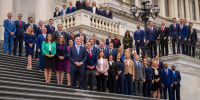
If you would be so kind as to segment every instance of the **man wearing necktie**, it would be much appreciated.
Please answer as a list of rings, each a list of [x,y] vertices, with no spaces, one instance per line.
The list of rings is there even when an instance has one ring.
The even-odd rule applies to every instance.
[[[176,54],[175,49],[175,42],[177,46],[177,53],[180,53],[180,44],[181,34],[180,29],[180,25],[176,23],[176,18],[174,18],[172,19],[173,23],[173,24],[170,25],[169,30],[170,39],[172,40],[173,54]]]
[[[76,8],[72,6],[72,2],[70,0],[69,5],[70,5],[67,9],[67,14],[68,14],[72,13],[76,11]]]
[[[44,70],[43,65],[43,60],[42,49],[42,45],[43,41],[45,41],[47,33],[47,28],[45,27],[43,27],[42,30],[43,33],[39,34],[36,41],[36,49],[39,54],[39,70],[42,71]]]
[[[52,33],[52,37],[53,41],[55,41],[56,42],[58,38],[61,34],[63,35],[67,45],[67,38],[66,34],[63,30],[63,26],[60,24],[58,24],[57,27],[58,31],[56,31]]]
[[[106,40],[106,45],[110,45],[108,44],[113,43],[113,40],[110,33],[109,32],[108,37]]]
[[[111,53],[115,59],[117,55],[117,50],[113,48],[113,43],[110,43],[108,47],[109,47],[108,51],[110,55]]]
[[[196,29],[193,28],[193,23],[189,23],[190,30],[189,37],[189,56],[191,56],[195,57],[195,50],[197,42],[197,34]],[[191,48],[192,50],[192,55],[191,52]]]
[[[161,26],[158,30],[158,34],[157,39],[160,39],[160,43],[159,48],[160,46],[161,44],[161,55],[164,56],[168,56],[168,40],[169,32],[169,28],[165,26],[165,22],[163,21],[161,24]],[[165,55],[164,53],[165,50]]]
[[[86,9],[86,2],[83,0],[80,0],[76,1],[76,9],[78,10],[82,9]]]
[[[137,27],[137,31],[134,32],[134,37],[136,49],[138,55],[140,55],[140,51],[139,48],[140,48],[142,52],[142,56],[143,56],[145,52],[144,51],[144,39],[145,35],[144,30],[142,30],[141,31],[140,26],[138,23]]]
[[[75,46],[71,47],[69,50],[69,57],[68,55],[70,62],[70,67],[71,83],[71,88],[75,88],[76,84],[76,78],[78,77],[80,88],[80,89],[84,89],[84,76],[85,62],[87,58],[87,50],[84,48],[80,46],[80,37],[76,37],[78,38],[75,38],[75,44],[76,42]]]
[[[136,96],[143,96],[143,88],[142,90],[143,86],[143,82],[145,82],[146,75],[145,72],[145,68],[143,64],[143,62],[142,64],[139,60],[139,56],[137,55],[136,54],[134,63],[135,75],[135,82],[134,80],[135,84],[135,90]]]
[[[150,27],[147,29],[146,34],[147,34],[146,38],[149,50],[150,56],[152,59],[153,57],[153,48],[154,50],[154,58],[157,54],[157,46],[158,38],[157,40],[158,33],[156,28],[153,28],[153,22],[150,22],[149,25]]]
[[[110,6],[107,6],[107,8],[106,12],[105,17],[112,19],[113,19],[112,11],[110,11]]]
[[[33,17],[30,17],[28,18],[29,22],[30,23],[26,24],[26,29],[25,30],[29,27],[27,26],[32,26],[33,28],[34,34],[37,34],[37,25],[36,25],[33,23],[34,21]]]
[[[188,29],[186,25],[183,25],[183,19],[181,19],[180,22],[180,28],[181,36],[181,40],[182,44],[181,42],[182,46],[182,54],[185,54],[185,46],[187,41],[188,33]]]
[[[107,58],[109,54],[109,50],[108,49],[106,50],[104,49],[104,45],[106,45],[102,42],[100,42],[99,47],[99,49],[97,49],[97,53],[98,55],[100,51],[103,51],[105,55],[106,59]]]
[[[173,66],[171,67],[173,74],[174,78],[174,82],[172,90],[172,94],[173,100],[175,100],[176,97],[176,100],[180,100],[180,86],[181,76],[179,71],[177,71],[175,65],[171,65]],[[176,91],[176,96],[175,94]]]
[[[14,37],[16,30],[16,26],[15,22],[11,20],[12,16],[12,14],[10,11],[7,15],[8,19],[4,20],[4,25],[3,23],[4,27],[4,38],[3,53],[6,54],[7,54],[7,50],[8,42],[9,44],[8,50],[10,52],[8,54],[10,55],[12,55],[12,47],[13,43],[12,45],[14,38]]]
[[[77,37],[79,37],[83,35],[84,37],[84,43],[86,43],[86,36],[87,35],[83,34],[83,29],[81,27],[79,30],[79,33],[75,35],[75,39]]]
[[[98,14],[102,16],[105,16],[105,12],[106,14],[105,10],[104,10],[102,5],[100,5],[100,9],[98,10]]]
[[[51,34],[55,31],[55,27],[53,25],[53,19],[49,19],[49,25],[44,26],[47,28],[47,34]]]
[[[18,19],[19,20],[15,21],[16,26],[16,30],[14,42],[13,55],[16,55],[17,47],[19,43],[19,56],[22,56],[23,44],[25,29],[25,22],[21,20],[22,18],[22,14],[18,14]]]
[[[172,89],[174,82],[174,76],[172,70],[168,69],[168,65],[166,64],[164,64],[164,69],[162,69],[161,73],[162,71],[162,77],[161,82],[162,80],[162,86],[164,93],[164,99],[167,99],[167,91],[168,89],[169,100],[173,100],[172,95]]]

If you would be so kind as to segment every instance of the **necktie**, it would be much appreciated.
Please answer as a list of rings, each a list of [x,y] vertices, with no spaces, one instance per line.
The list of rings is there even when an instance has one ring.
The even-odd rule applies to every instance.
[[[163,33],[164,29],[162,26],[162,31]]]
[[[107,17],[109,13],[109,12],[108,10],[107,13]]]
[[[115,46],[117,46],[117,39],[115,39]]]
[[[91,53],[89,49],[88,52],[91,59]]]
[[[174,28],[176,29],[176,24],[174,24]]]
[[[174,75],[175,78],[175,72],[173,73]]]
[[[72,8],[73,7],[70,7],[70,12]]]
[[[111,43],[111,39],[109,39],[109,43]]]
[[[168,76],[168,70],[166,68],[166,73]]]
[[[53,32],[53,29],[51,25],[50,26],[50,27]]]
[[[77,46],[77,52],[79,56],[79,46]]]
[[[138,67],[140,70],[140,65],[138,60],[137,64],[138,62]]]
[[[21,28],[21,21],[19,21],[20,26]]]
[[[81,6],[82,4],[82,0],[80,0]]]
[[[151,33],[153,33],[153,28],[151,28]]]
[[[10,18],[10,22],[12,25],[12,20]]]
[[[182,30],[182,25],[180,25],[180,29]]]
[[[110,54],[112,54],[112,49],[110,49]]]
[[[41,33],[43,33],[42,30],[42,26],[41,29]]]

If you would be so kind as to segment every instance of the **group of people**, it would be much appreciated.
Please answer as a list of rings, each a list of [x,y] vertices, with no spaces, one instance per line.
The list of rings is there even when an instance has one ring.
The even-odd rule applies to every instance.
[[[100,8],[96,7],[96,3],[94,0],[92,3],[92,7],[90,6],[90,2],[86,2],[83,0],[79,0],[77,1],[76,2],[76,7],[72,6],[72,2],[70,0],[69,5],[68,9],[67,7],[66,9],[66,5],[63,5],[63,9],[60,11],[58,7],[55,8],[54,17],[62,16],[68,14],[75,12],[77,10],[84,9],[91,12],[92,13],[107,17],[107,18],[111,18],[111,19],[113,18],[112,11],[111,11],[109,6],[107,6],[106,10],[104,10],[102,5],[101,4]]]

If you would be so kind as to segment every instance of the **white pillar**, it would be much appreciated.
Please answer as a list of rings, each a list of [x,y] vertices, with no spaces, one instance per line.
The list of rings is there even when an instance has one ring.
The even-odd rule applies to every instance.
[[[188,0],[185,0],[185,5],[184,6],[186,7],[185,11],[186,9],[185,13],[187,13],[185,15],[187,16],[185,16],[187,20],[190,20],[190,15],[189,4]]]
[[[171,17],[173,18],[175,18],[173,17],[178,18],[178,9],[177,5],[178,7],[177,0],[171,0],[171,5],[172,3],[171,10],[172,14],[173,13]]]
[[[141,0],[135,0],[135,6],[141,8]]]
[[[185,18],[184,15],[185,17],[185,13],[186,11],[184,9],[184,1],[182,0],[180,0],[180,18]]]
[[[163,0],[158,0],[158,5],[160,9],[160,11],[159,15],[163,17],[166,17],[165,12],[165,1]]]
[[[193,21],[193,15],[192,4],[192,0],[187,1],[190,3],[188,3],[189,7],[188,5],[189,9],[190,20],[189,18],[189,20]]]
[[[195,11],[196,17],[196,21],[199,21],[199,5],[198,0],[195,0]]]
[[[41,20],[45,21],[49,19],[50,18],[51,18],[49,13],[51,13],[50,8],[50,2],[47,0],[34,0],[36,1],[36,5],[34,6],[36,6],[35,10],[36,8],[35,12],[36,16],[35,15],[36,20],[35,18],[36,25],[39,21],[40,20]]]

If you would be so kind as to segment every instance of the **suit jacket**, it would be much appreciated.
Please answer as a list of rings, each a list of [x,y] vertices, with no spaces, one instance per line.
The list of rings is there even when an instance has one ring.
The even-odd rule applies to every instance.
[[[103,59],[103,67],[104,75],[107,76],[108,76],[108,72],[109,68],[108,61],[107,59]],[[98,61],[96,68],[97,70],[96,75],[97,75],[101,74],[99,73],[101,70],[101,63],[100,65],[101,62],[99,58]]]
[[[81,1],[76,1],[76,9],[78,10],[82,9],[86,9],[86,2],[83,0],[82,1],[82,6],[80,2]]]
[[[47,43],[44,41],[43,40],[42,47],[42,53],[44,57],[45,53],[48,55],[49,55],[49,45],[48,41]],[[51,47],[51,55],[54,55],[52,54],[56,55],[56,43],[54,42],[52,43],[50,43]]]
[[[98,45],[99,45],[99,39],[98,41],[97,38],[95,43]]]
[[[104,55],[105,53],[105,58],[107,58],[109,54],[108,51],[103,49]],[[101,48],[97,49],[97,54],[99,54],[100,50],[100,49]]]
[[[165,71],[165,69],[162,69],[162,79],[161,80],[163,85],[164,83],[164,86],[172,86],[170,85],[174,83],[174,81],[173,73],[169,68],[168,71],[168,75]]]
[[[107,17],[113,19],[112,11],[109,11],[108,15],[106,10],[105,12],[105,17]]]
[[[164,67],[163,66],[163,62],[161,61],[159,61],[159,67],[157,68],[160,68],[161,71]]]
[[[178,84],[176,86],[180,87],[181,76],[179,71],[175,71],[175,75],[173,72],[174,80],[174,82],[178,82]]]
[[[52,33],[52,37],[53,41],[55,41],[56,42],[59,36],[59,35],[58,31],[56,31]],[[61,33],[64,37],[66,44],[67,42],[66,33],[62,31]]]
[[[4,33],[4,37],[10,37],[10,33],[13,32],[15,35],[16,29],[16,25],[14,21],[12,21],[12,25],[9,19],[5,19],[7,20],[4,20],[4,29],[5,27]],[[14,35],[13,36],[14,38]]]
[[[91,58],[88,51],[86,51],[87,53],[87,58],[85,64],[86,68],[84,69],[89,70],[90,70],[92,69],[88,69],[87,66],[95,66],[95,68],[93,69],[91,70],[95,70],[96,70],[97,60],[97,54],[92,51],[91,52]]]
[[[107,49],[107,51],[108,53],[113,55],[115,59],[117,56],[117,50],[113,48],[112,51],[112,53],[110,53],[110,49]]]
[[[15,20],[16,27],[16,31],[15,36],[18,36],[16,37],[21,36],[23,37],[25,32],[25,22],[23,21],[21,21],[21,27],[20,25],[20,21],[18,19],[16,22]]]
[[[106,45],[110,45],[108,44],[111,43],[113,43],[113,39],[111,37],[111,39],[110,43],[108,38],[106,40]]]
[[[197,41],[197,34],[196,29],[193,29],[193,32],[191,34],[191,29],[190,27],[189,40],[190,38],[192,43],[198,42]]]
[[[94,54],[98,55],[98,48],[97,48],[94,46],[93,45],[91,49],[92,53],[96,53]]]
[[[115,39],[113,39],[113,44],[114,48],[119,48],[121,46],[121,42],[118,38],[116,42],[115,43]]]
[[[135,76],[135,80],[137,81],[142,80],[143,81],[146,77],[145,69],[143,63],[139,61],[140,68],[139,70],[138,65],[135,60],[134,62]]]
[[[54,17],[57,17],[61,15],[60,11],[59,13],[58,11],[58,15],[55,11],[54,13]]]
[[[110,77],[114,77],[118,76],[118,66],[117,66],[115,61],[112,62],[112,66],[109,62],[108,60],[109,67],[108,74]]]
[[[96,8],[95,13],[96,14],[98,14],[98,9],[99,8],[95,7]],[[92,14],[93,12],[93,6],[92,8]]]
[[[76,46],[74,46],[70,48],[69,51],[68,58],[69,56],[70,63],[70,67],[73,67],[71,68],[76,67],[77,67],[75,64],[75,62],[82,62],[83,64],[78,68],[83,68],[84,70],[85,66],[85,62],[87,58],[87,53],[86,49],[80,46],[79,49],[79,55],[76,48]]]
[[[99,15],[104,16],[105,16],[106,13],[105,10],[103,10],[99,9],[98,12]]]
[[[86,7],[86,11],[87,10],[91,12],[92,12],[92,7],[88,6],[90,7]]]
[[[64,59],[67,59],[68,55],[67,57],[68,51],[67,45],[63,44],[61,45],[63,45],[63,49],[61,51],[60,45],[61,44],[56,44],[56,53],[55,57],[59,60],[59,58],[57,57],[61,56],[61,52],[62,52],[63,55],[62,56],[64,56]]]
[[[33,25],[33,29],[35,36],[37,33],[37,27],[34,23]],[[29,25],[30,27],[31,25],[29,22],[27,25],[26,23],[26,31]]]
[[[134,63],[131,59],[128,66],[128,63],[127,62],[129,61],[125,60],[124,61],[125,68],[124,75],[130,74],[134,76],[132,77],[135,77],[135,72]]]
[[[146,80],[151,80],[149,81],[154,80],[153,70],[150,64],[149,66],[145,67],[144,65],[145,70]]]
[[[119,61],[116,61],[116,64],[118,68],[118,71],[121,71],[121,75],[120,73],[119,77],[123,77],[124,75],[124,71],[125,69],[123,60]]]
[[[55,31],[55,27],[53,26],[48,25],[44,26],[47,28],[47,35],[49,33],[53,33]]]
[[[167,27],[166,26],[162,32],[162,28],[161,26],[158,30],[158,36],[156,37],[160,37],[161,42],[163,43],[168,41],[169,32],[169,28]],[[166,40],[162,39],[165,37],[166,37]]]
[[[188,30],[186,25],[183,25],[182,29],[181,29],[180,30],[181,34],[180,32],[181,35],[182,40],[183,39],[188,37]],[[181,28],[181,25],[180,27]]]
[[[151,32],[151,28],[148,28],[147,31],[147,35],[146,39],[150,42],[153,41],[154,43],[157,39],[157,38],[158,34],[157,36],[158,33],[156,28],[153,28],[153,33]]]
[[[74,7],[71,8],[71,11],[69,6],[67,9],[67,14],[68,14],[72,13],[76,11],[76,8]]]
[[[41,27],[39,27],[41,26],[37,27],[37,32],[36,37],[40,34],[42,34]]]
[[[143,30],[139,30],[139,33],[138,30],[134,32],[134,35],[135,45],[139,45],[144,44],[144,40],[145,34]],[[137,42],[137,40],[140,40],[140,43]]]
[[[33,46],[36,42],[36,38],[35,35],[30,34],[26,34],[26,32],[24,36],[25,45],[28,46],[30,45],[28,44],[33,44]]]
[[[174,24],[171,24],[169,28],[169,33],[170,37],[174,38],[178,38],[180,35],[181,37],[180,32],[180,25],[178,24],[176,24],[176,28],[175,29]]]
[[[67,9],[65,9],[65,13],[63,8],[60,12],[60,16],[64,15],[64,13],[67,14]]]
[[[40,49],[41,53],[42,51],[41,52],[42,49],[42,44],[44,40],[45,42],[45,36],[44,38],[43,34],[39,34],[36,41],[36,49]]]
[[[80,32],[79,34],[77,34],[76,33],[75,38],[77,37],[80,37],[81,36]],[[85,41],[84,42],[86,43],[86,35],[84,34],[82,32],[82,35],[84,35],[84,39]]]

